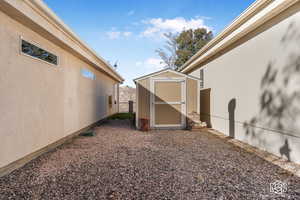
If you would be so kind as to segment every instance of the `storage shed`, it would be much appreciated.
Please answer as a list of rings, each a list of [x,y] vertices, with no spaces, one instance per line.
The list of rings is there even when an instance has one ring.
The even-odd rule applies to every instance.
[[[134,79],[136,86],[136,128],[141,129],[142,125],[151,128],[149,129],[164,128],[173,128],[182,129],[187,127],[187,119],[192,118],[193,115],[199,116],[199,103],[200,79],[169,69],[165,69]]]

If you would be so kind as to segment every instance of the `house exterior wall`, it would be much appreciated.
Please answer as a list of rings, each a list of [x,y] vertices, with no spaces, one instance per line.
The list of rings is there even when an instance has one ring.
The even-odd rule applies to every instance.
[[[300,94],[299,90],[300,76],[299,62],[300,58],[300,3],[297,3],[276,17],[272,19],[234,44],[229,48],[220,53],[217,57],[213,58],[207,63],[200,67],[204,70],[204,89],[210,89],[210,113],[204,113],[209,114],[211,122],[213,128],[259,148],[287,158],[292,161],[300,163]],[[200,68],[189,74],[200,77]]]
[[[46,146],[91,124],[118,111],[118,102],[111,107],[108,104],[108,95],[115,95],[114,88],[118,81],[110,77],[92,66],[78,57],[46,39],[42,36],[0,11],[0,37],[1,41],[0,50],[0,108],[1,112],[0,121],[0,168]],[[27,41],[37,44],[44,49],[56,54],[59,58],[59,65],[55,66],[39,60],[20,54],[20,37]],[[83,77],[80,72],[83,67],[91,71],[96,75],[96,79],[93,80]]]
[[[151,95],[150,88],[150,78],[146,78],[136,82],[137,88],[137,104],[138,108],[137,113],[137,127],[140,128],[139,119],[143,118],[146,119],[150,120],[150,93]],[[187,114],[193,112],[197,112],[198,100],[197,91],[199,82],[196,80],[190,78],[186,78],[186,90],[187,94],[186,96]],[[156,76],[152,76],[156,78],[160,77],[169,78],[173,78],[184,77],[184,76],[179,74],[170,72],[168,71],[169,72],[165,72],[155,75]],[[170,96],[168,95],[174,93],[175,92],[171,90],[175,88],[173,87],[168,90],[165,90],[165,96]]]

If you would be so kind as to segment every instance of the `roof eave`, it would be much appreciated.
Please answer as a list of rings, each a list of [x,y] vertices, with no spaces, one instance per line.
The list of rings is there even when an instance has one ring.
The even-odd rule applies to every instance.
[[[26,5],[35,11],[36,16],[44,18],[47,22],[55,27],[57,31],[58,31],[64,35],[68,38],[83,51],[89,56],[91,62],[98,68],[106,73],[115,80],[119,82],[123,82],[124,80],[122,76],[108,63],[85,43],[53,12],[43,1],[37,0],[28,0],[24,1],[10,0],[1,0],[0,3],[1,6],[8,7],[22,14],[28,20],[32,21],[32,23],[37,23],[34,17],[32,17],[33,13],[29,13],[28,8],[27,10],[22,8],[22,4]],[[51,35],[58,40],[61,40],[57,36],[50,31],[45,28],[45,26],[39,25],[42,29],[43,28],[48,31],[50,35]],[[64,44],[72,49],[72,47],[66,42],[62,41]],[[21,22],[26,20],[22,18],[17,18]],[[75,52],[80,54],[79,51]],[[6,12],[5,8],[3,11]]]
[[[183,73],[173,70],[169,68],[165,69],[163,69],[149,74],[133,79],[134,83],[136,83],[138,81],[146,79],[161,73],[169,71],[175,73],[182,75],[186,77],[200,81],[201,80],[197,77],[191,76],[192,75],[187,75]]]
[[[36,6],[44,13],[57,25],[66,33],[82,46],[85,49],[94,56],[106,66],[113,74],[117,76],[118,80],[118,81],[123,82],[124,80],[122,76],[104,59],[91,48],[74,32],[73,32],[71,28],[67,25],[42,1],[38,0],[29,0]],[[102,67],[97,66],[100,68]]]
[[[193,56],[183,65],[180,67],[179,71],[183,73],[189,72],[196,68],[204,60],[219,52],[223,49],[239,39],[243,37],[248,33],[267,21],[280,13],[300,0],[276,0],[278,1],[270,0],[257,0],[249,7],[226,28],[212,40],[208,43]],[[231,38],[227,42],[226,40],[231,34],[242,26],[250,19],[255,15],[265,8],[271,4],[275,4],[273,9],[257,20],[255,26],[251,26],[245,29],[235,36]],[[216,49],[212,51],[212,49],[221,43],[222,41],[226,41],[222,45]]]

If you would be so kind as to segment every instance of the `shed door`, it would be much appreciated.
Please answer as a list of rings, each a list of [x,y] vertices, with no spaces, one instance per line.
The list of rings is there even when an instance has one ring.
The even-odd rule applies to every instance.
[[[185,125],[185,112],[186,108],[185,101],[186,103],[185,94],[186,94],[185,79],[152,79],[151,82],[151,124],[152,127],[172,127],[183,128]]]

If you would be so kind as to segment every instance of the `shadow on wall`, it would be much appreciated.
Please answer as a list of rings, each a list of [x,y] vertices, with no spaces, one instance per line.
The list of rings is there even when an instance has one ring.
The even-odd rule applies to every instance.
[[[282,52],[290,52],[279,56],[272,61],[270,61],[264,74],[261,80],[260,107],[259,113],[248,121],[244,122],[244,128],[248,137],[252,140],[258,141],[259,145],[265,146],[266,144],[265,138],[262,138],[263,131],[266,130],[270,133],[278,132],[281,138],[284,142],[279,150],[280,154],[290,160],[290,155],[291,151],[289,143],[289,138],[294,137],[300,138],[300,134],[299,133],[300,127],[297,123],[300,119],[300,26],[295,23],[289,24],[288,28],[280,42]],[[269,137],[273,137],[271,133]]]
[[[229,135],[231,138],[235,138],[235,115],[236,103],[236,99],[234,98],[230,100],[228,104],[229,121]]]

